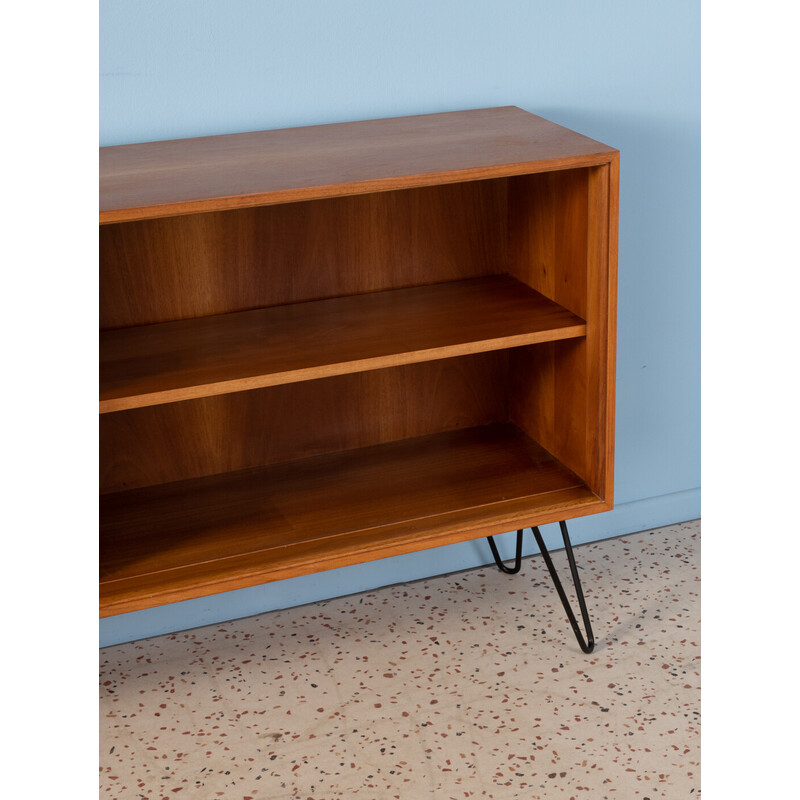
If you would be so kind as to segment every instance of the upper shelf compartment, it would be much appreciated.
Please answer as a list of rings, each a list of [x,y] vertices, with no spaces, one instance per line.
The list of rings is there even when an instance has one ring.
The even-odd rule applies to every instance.
[[[109,331],[100,335],[100,412],[104,413],[368,370],[582,336],[586,334],[585,321],[511,277],[501,275],[329,299]]]
[[[616,150],[513,106],[398,118],[105,147],[100,149],[100,224],[274,204],[492,178],[608,163]]]

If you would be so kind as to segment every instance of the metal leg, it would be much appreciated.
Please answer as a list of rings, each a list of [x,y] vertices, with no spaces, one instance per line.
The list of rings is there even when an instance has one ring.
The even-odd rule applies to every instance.
[[[496,545],[492,536],[487,537],[495,562],[500,570],[508,574],[515,574],[519,572],[521,567],[522,545],[522,541],[524,529],[517,531],[515,562],[514,567],[508,567],[504,565],[499,555]]]
[[[576,619],[538,527],[531,527],[532,531],[575,635],[581,649],[586,655],[593,651],[595,642],[579,576],[576,565],[566,522],[560,521],[560,526],[571,573],[587,637],[585,640]],[[499,569],[508,574],[515,574],[519,572],[521,567],[522,543],[523,530],[517,530],[516,549],[514,567],[507,567],[501,560],[496,546],[492,536],[487,537],[494,559]]]
[[[560,526],[571,573],[583,621],[587,635],[587,641],[583,637],[568,599],[553,565],[551,558],[537,527],[532,527],[532,531],[542,554],[574,633],[583,652],[589,654],[594,650],[594,638],[580,580],[577,569],[567,528],[566,522],[560,521]]]

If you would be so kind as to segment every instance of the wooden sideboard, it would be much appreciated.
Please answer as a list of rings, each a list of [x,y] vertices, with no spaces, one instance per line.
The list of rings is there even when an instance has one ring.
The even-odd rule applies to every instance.
[[[618,151],[514,107],[508,107],[100,148],[100,612],[107,616],[611,509],[613,502],[614,395],[618,179]]]

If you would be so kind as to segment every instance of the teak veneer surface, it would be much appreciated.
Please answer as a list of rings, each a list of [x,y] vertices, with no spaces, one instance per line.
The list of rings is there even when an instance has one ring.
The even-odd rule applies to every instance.
[[[502,178],[238,209],[100,226],[100,328],[106,330],[264,308],[280,305],[461,280],[507,272],[508,211],[506,205],[508,179]]]
[[[167,403],[100,415],[101,493],[107,493],[243,470],[455,430],[508,421],[508,356],[511,351],[497,350],[488,352],[367,371],[240,392],[223,394],[177,403]]]
[[[396,554],[503,531],[536,518],[541,522],[557,520],[567,507],[572,517],[607,508],[580,480],[512,424],[494,424],[295,461],[279,465],[106,495],[101,498],[101,605],[103,616]]]
[[[109,412],[460,355],[581,336],[587,331],[584,321],[508,275],[489,277],[352,296],[110,331],[101,334],[101,412]]]
[[[514,106],[455,112],[106,147],[100,149],[100,222],[105,223],[228,209],[496,177],[604,163],[616,150]]]
[[[598,512],[613,508],[614,392],[619,151],[514,107],[508,107],[100,148],[101,406],[101,427],[101,616],[107,616]]]

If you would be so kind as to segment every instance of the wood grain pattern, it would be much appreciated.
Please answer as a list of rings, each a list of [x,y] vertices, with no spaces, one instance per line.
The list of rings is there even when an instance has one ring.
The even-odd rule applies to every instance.
[[[100,254],[101,411],[101,443],[101,614],[106,616],[611,509],[613,504],[615,327],[619,160],[618,151],[513,107],[105,148],[101,149]]]
[[[581,336],[586,332],[584,321],[509,276],[494,276],[463,281],[346,297],[105,332],[100,339],[101,373],[100,412],[110,412],[368,370]]]
[[[608,162],[613,149],[513,106],[378,120],[108,147],[100,149],[100,223],[104,223],[230,209],[327,197],[505,176]]]
[[[587,512],[603,505],[580,480],[512,425],[499,424],[397,442],[259,469],[108,495],[101,498],[101,608],[105,615],[237,587],[409,551],[436,543],[466,539],[502,525],[535,524],[559,508],[563,494],[571,505]]]
[[[507,420],[507,350],[403,366],[150,407],[100,416],[101,492],[106,493],[234,471],[502,421]]]
[[[100,325],[103,330],[449,281],[505,272],[507,228],[506,185],[502,179],[214,213],[192,215],[100,227]]]
[[[571,311],[582,314],[587,323],[586,339],[518,350],[512,354],[510,419],[587,482],[587,486],[604,499],[613,498],[613,445],[614,419],[613,396],[614,369],[616,289],[616,251],[611,252],[610,229],[618,224],[609,207],[610,194],[618,189],[609,183],[611,164],[582,170],[526,176],[514,179],[509,185],[510,228],[509,246],[511,274]]]

